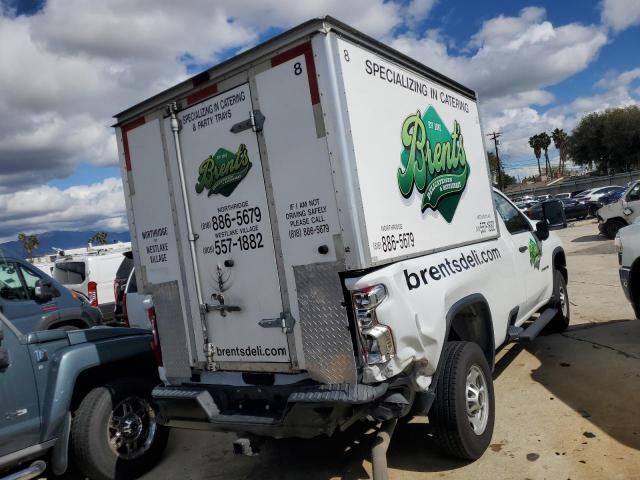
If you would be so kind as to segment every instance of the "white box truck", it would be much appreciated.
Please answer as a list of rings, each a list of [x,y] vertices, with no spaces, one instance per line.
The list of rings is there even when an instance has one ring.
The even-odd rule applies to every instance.
[[[390,420],[414,412],[431,415],[431,424],[447,452],[468,459],[478,458],[487,447],[493,430],[494,402],[491,372],[497,347],[510,340],[531,340],[545,325],[565,329],[569,318],[566,261],[561,243],[543,221],[534,226],[503,194],[492,191],[475,92],[329,17],[309,21],[118,114],[116,126],[138,285],[147,296],[163,383],[153,394],[161,409],[160,422],[175,427],[222,430],[277,437],[328,435],[361,419]]]

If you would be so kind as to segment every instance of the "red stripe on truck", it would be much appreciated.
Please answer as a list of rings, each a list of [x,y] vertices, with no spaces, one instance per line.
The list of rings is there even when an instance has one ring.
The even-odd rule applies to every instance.
[[[200,101],[217,93],[218,91],[217,85],[213,84],[203,88],[187,96],[186,99],[187,105],[192,105]]]
[[[315,105],[320,102],[320,98],[315,65],[313,54],[310,42],[307,42],[275,56],[271,60],[271,66],[274,67],[288,61],[301,55],[304,55],[307,68],[307,74],[312,105]]]
[[[126,124],[121,127],[123,146],[125,163],[127,172],[131,170],[131,166],[130,153],[128,141],[128,132],[144,124],[145,120],[144,116],[130,122]]]

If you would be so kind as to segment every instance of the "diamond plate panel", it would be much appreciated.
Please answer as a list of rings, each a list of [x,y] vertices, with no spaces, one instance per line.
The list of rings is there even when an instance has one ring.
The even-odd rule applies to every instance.
[[[346,311],[341,305],[343,295],[338,274],[339,264],[330,262],[317,264],[294,266],[294,272],[298,296],[300,324],[306,369],[311,377],[318,382],[330,384],[345,383],[356,383],[356,364]]]
[[[182,318],[181,300],[177,281],[150,285],[155,309],[159,336],[161,340],[162,355],[167,377],[181,378],[190,378],[191,374],[186,334]]]

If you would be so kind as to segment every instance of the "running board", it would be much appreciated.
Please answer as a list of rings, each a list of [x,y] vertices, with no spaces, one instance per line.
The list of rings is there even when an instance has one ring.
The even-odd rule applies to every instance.
[[[525,328],[514,326],[509,327],[508,336],[509,341],[520,342],[529,342],[534,340],[548,323],[558,314],[558,310],[554,308],[548,308],[542,312],[538,318],[531,323]]]

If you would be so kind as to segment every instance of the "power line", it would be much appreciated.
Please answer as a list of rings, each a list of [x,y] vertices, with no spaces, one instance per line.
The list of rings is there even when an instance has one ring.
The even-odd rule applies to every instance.
[[[501,132],[494,132],[486,135],[493,140],[494,144],[496,160],[497,164],[498,174],[498,189],[502,190],[502,171],[500,163],[499,154],[498,150],[499,138],[502,134]]]

